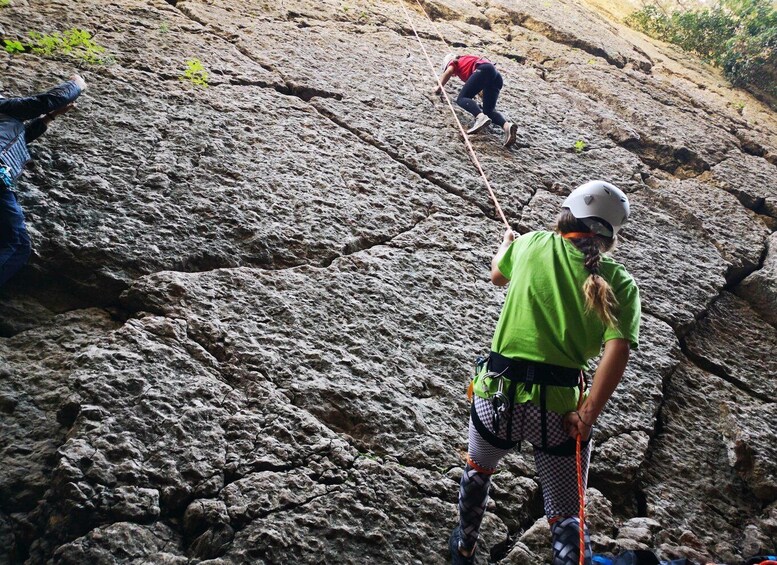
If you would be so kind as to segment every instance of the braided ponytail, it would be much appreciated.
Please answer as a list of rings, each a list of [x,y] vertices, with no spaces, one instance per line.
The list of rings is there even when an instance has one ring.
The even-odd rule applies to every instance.
[[[594,311],[606,326],[613,327],[618,322],[615,314],[618,303],[610,285],[599,273],[599,268],[602,252],[612,248],[616,239],[598,235],[590,237],[570,238],[571,242],[585,254],[584,267],[590,273],[583,285],[586,311]],[[565,208],[558,216],[556,229],[561,234],[576,232],[590,233],[589,228],[582,222],[573,216],[569,209]]]

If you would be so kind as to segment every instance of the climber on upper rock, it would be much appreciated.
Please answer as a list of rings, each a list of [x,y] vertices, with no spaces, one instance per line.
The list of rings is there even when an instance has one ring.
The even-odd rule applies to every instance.
[[[577,565],[579,561],[579,504],[576,457],[576,439],[582,439],[581,460],[583,489],[587,480],[592,428],[625,371],[630,349],[637,348],[641,310],[639,292],[633,279],[623,266],[602,254],[614,246],[618,232],[630,213],[626,194],[607,182],[593,181],[576,188],[563,203],[554,231],[533,231],[516,239],[509,228],[491,264],[491,280],[496,286],[510,285],[492,341],[490,355],[480,366],[471,388],[474,394],[470,415],[468,456],[459,489],[459,525],[454,529],[449,542],[454,564],[474,563],[474,551],[487,504],[491,478],[502,458],[522,440],[531,442],[552,536],[553,565]],[[582,395],[582,370],[604,348],[589,395]],[[585,563],[591,564],[590,543],[586,542]]]
[[[441,70],[440,84],[445,85],[454,74],[465,83],[457,98],[457,104],[472,114],[476,119],[466,133],[472,134],[479,132],[492,123],[502,127],[504,134],[504,147],[509,147],[515,143],[517,134],[517,125],[507,121],[503,115],[495,109],[498,97],[503,86],[503,79],[493,63],[484,58],[471,55],[458,55],[451,53],[444,58]],[[483,96],[483,109],[473,98],[482,91]],[[434,91],[437,96],[442,94],[439,85]]]
[[[44,93],[26,97],[0,98],[0,287],[27,262],[31,252],[31,244],[25,223],[23,213],[13,190],[17,179],[30,159],[28,145],[46,131],[48,125],[55,117],[72,109],[76,99],[86,88],[86,84],[82,77],[74,74],[69,80]]]

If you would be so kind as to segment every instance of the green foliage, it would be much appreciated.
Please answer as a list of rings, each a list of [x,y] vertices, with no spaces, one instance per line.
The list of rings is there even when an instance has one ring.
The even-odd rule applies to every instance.
[[[573,145],[573,149],[575,153],[582,153],[585,149],[587,147],[587,143],[583,140],[582,139],[578,139]]]
[[[627,17],[625,21],[628,25],[652,37],[663,40],[668,40],[669,34],[669,17],[655,5],[648,5],[643,8],[634,12]]]
[[[70,56],[91,64],[99,64],[107,62],[102,56],[106,49],[94,42],[90,32],[77,28],[72,28],[61,32],[55,32],[51,34],[44,34],[33,31],[28,33],[30,41],[27,47],[34,53],[51,57],[61,55]]]
[[[4,40],[4,47],[5,51],[11,54],[16,53],[24,52],[26,48],[22,42],[15,40],[9,40]]]
[[[715,6],[695,11],[678,11],[668,14],[655,5],[649,5],[633,13],[626,19],[626,23],[652,37],[676,44],[682,48],[723,69],[725,76],[733,85],[746,88],[777,107],[777,9],[771,0],[719,0]]]
[[[209,74],[201,61],[196,58],[186,60],[186,68],[180,78],[182,80],[188,81],[197,86],[208,88],[208,78]]]
[[[0,7],[6,7],[11,5],[11,0],[0,0]]]
[[[165,34],[169,32],[169,26],[168,22],[162,22],[160,25],[159,29],[160,33],[161,33]]]

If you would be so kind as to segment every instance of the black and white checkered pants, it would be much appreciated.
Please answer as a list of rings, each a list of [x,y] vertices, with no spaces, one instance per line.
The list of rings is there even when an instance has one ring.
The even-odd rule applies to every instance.
[[[542,444],[541,409],[530,402],[513,406],[512,419],[505,413],[499,417],[499,430],[494,430],[494,409],[492,401],[475,397],[475,410],[479,419],[488,431],[504,442],[514,442],[527,441],[534,446],[534,454],[538,477],[543,490],[544,508],[548,518],[576,516],[579,511],[576,459],[574,449],[567,455],[553,455],[538,449]],[[459,500],[460,522],[464,547],[473,547],[478,538],[479,529],[487,502],[491,476],[497,469],[499,462],[512,449],[495,446],[482,436],[470,418],[469,433],[468,464],[462,477]],[[564,429],[562,415],[546,411],[546,434],[547,447],[552,449],[566,443],[571,438]],[[584,489],[586,484],[592,444],[590,440],[581,451]],[[508,436],[508,423],[511,431]]]

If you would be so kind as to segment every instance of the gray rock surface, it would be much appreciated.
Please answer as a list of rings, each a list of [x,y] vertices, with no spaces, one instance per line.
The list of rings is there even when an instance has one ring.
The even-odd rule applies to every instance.
[[[765,320],[774,326],[777,326],[777,236],[773,232],[768,239],[766,256],[763,261],[762,268],[751,274],[734,290],[736,294],[749,302],[755,311]]]
[[[0,564],[15,563],[445,563],[467,439],[465,389],[475,355],[487,350],[505,291],[488,283],[488,264],[504,230],[445,106],[433,97],[429,67],[398,2],[215,0],[28,1],[0,8],[0,27],[7,38],[76,27],[91,30],[109,55],[108,65],[87,65],[65,55],[7,54],[0,88],[5,95],[42,89],[78,69],[90,84],[76,111],[58,120],[33,148],[34,158],[18,189],[35,246],[32,262],[0,294]],[[511,224],[521,232],[549,227],[566,193],[591,177],[613,181],[629,193],[634,213],[615,252],[640,285],[644,310],[640,345],[598,426],[587,500],[596,548],[605,551],[641,547],[727,563],[777,546],[777,429],[774,424],[775,281],[777,117],[744,94],[731,90],[710,70],[611,21],[581,2],[424,0],[428,21],[414,2],[405,4],[435,64],[449,50],[482,52],[496,62],[506,81],[498,106],[519,125],[519,143],[505,151],[496,128],[471,139]],[[507,458],[494,480],[478,561],[535,564],[549,559],[549,532],[529,445]],[[181,79],[187,61],[197,57],[209,72],[208,89]]]

